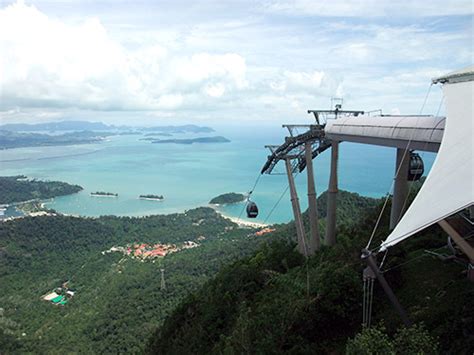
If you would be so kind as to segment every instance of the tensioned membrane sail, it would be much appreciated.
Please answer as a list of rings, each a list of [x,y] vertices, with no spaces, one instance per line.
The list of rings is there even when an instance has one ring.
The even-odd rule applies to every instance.
[[[436,159],[426,180],[410,207],[389,236],[381,245],[381,251],[398,243],[433,224],[438,222],[474,204],[474,119],[473,112],[474,90],[474,66],[469,68],[456,72],[434,80],[433,83],[444,83],[443,90],[447,111],[447,116],[443,138]]]

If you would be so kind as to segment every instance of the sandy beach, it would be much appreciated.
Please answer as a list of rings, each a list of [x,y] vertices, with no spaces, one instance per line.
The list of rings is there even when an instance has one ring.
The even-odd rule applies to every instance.
[[[225,218],[237,224],[239,227],[244,228],[263,228],[269,226],[269,224],[265,224],[260,222],[255,222],[243,219],[242,218],[232,217],[224,214],[216,208],[218,206],[214,205],[208,205],[212,208],[220,215],[224,218]]]

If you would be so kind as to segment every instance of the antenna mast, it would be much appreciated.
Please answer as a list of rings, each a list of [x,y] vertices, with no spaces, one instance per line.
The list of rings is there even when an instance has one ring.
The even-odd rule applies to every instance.
[[[161,290],[166,290],[165,276],[164,275],[165,269],[162,268],[161,271]]]

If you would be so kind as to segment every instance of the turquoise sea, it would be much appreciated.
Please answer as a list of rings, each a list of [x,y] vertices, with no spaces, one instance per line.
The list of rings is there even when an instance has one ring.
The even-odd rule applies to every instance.
[[[147,141],[140,141],[138,135],[112,136],[102,143],[70,146],[20,148],[0,151],[0,167],[2,176],[22,174],[32,178],[63,181],[84,186],[84,191],[74,195],[56,198],[46,206],[67,214],[90,216],[109,215],[139,216],[180,212],[199,206],[205,206],[211,198],[226,192],[246,192],[251,189],[268,154],[264,144],[280,144],[286,132],[280,128],[264,128],[238,129],[234,128],[218,128],[214,135],[222,135],[230,139],[232,143],[183,145],[175,144],[152,144]],[[342,142],[340,150],[339,179],[340,188],[368,196],[379,197],[388,193],[393,178],[395,153],[394,149]],[[287,180],[286,175],[263,175],[251,197],[259,205],[260,213],[257,222],[285,222],[292,219],[292,215],[288,191],[270,215],[270,211],[286,188]],[[327,189],[330,151],[326,151],[314,160],[316,184],[319,193]],[[306,209],[306,173],[301,173],[296,178],[302,210]],[[242,210],[243,204],[219,207],[227,215],[238,217]],[[91,198],[90,193],[98,190],[119,193],[119,198]],[[165,199],[159,202],[138,199],[139,194],[155,194],[164,195]],[[427,173],[434,159],[434,154],[422,153]],[[203,136],[208,134],[181,134],[175,138]],[[283,165],[276,170],[283,173]]]

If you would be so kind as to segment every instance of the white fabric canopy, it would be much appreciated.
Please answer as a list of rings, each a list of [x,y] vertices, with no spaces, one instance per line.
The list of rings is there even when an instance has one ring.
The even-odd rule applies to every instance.
[[[474,204],[474,117],[473,112],[474,90],[474,81],[472,81],[472,68],[469,74],[465,75],[463,79],[468,81],[459,80],[459,73],[455,76],[455,80],[449,81],[449,75],[443,78],[444,85],[443,89],[447,111],[447,116],[444,133],[438,154],[431,170],[426,180],[412,204],[389,236],[381,245],[381,250],[394,245],[435,223]]]

